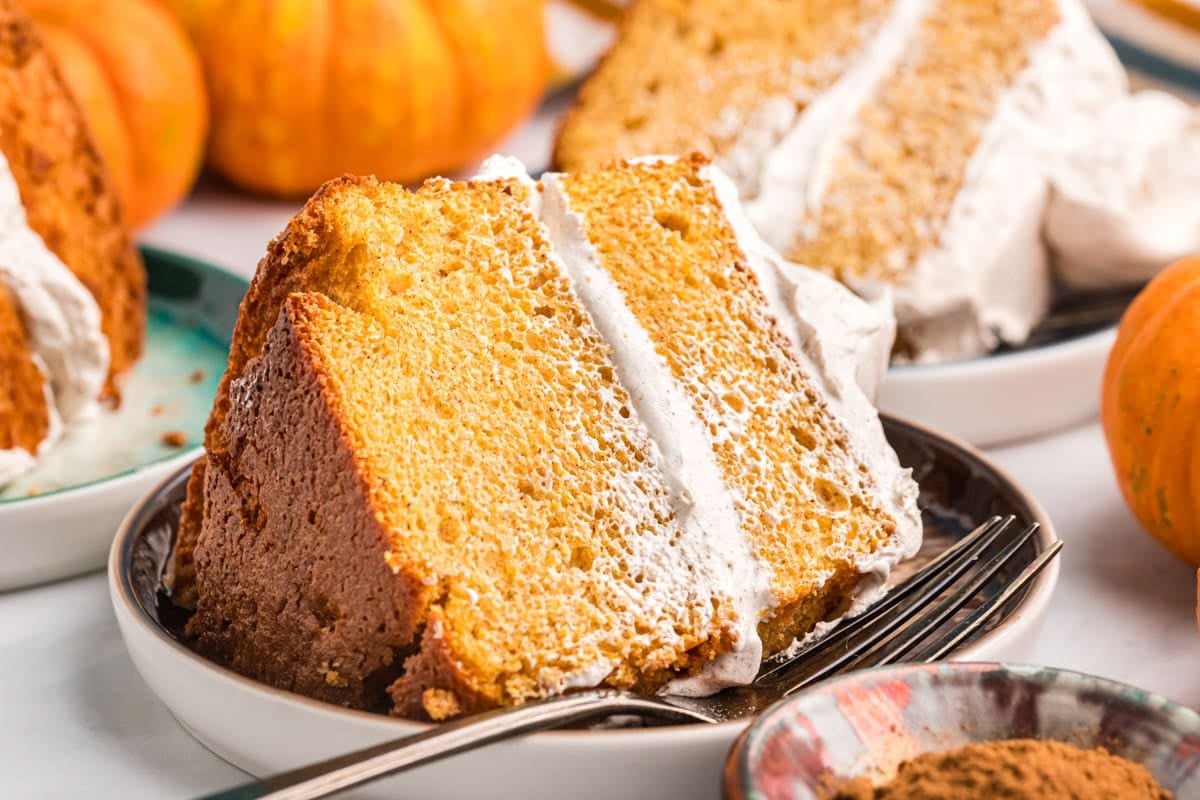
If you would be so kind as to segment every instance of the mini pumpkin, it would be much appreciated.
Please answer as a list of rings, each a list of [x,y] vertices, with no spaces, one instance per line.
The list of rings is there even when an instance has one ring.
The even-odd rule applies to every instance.
[[[1153,279],[1135,299],[1121,321],[1104,377],[1101,409],[1102,423],[1118,484],[1129,507],[1147,531],[1177,557],[1194,566],[1200,566],[1200,418],[1194,405],[1200,398],[1200,256],[1175,263]]]
[[[275,195],[307,195],[326,180],[347,172],[406,182],[462,167],[483,156],[530,110],[545,87],[548,66],[543,37],[542,0],[391,0],[387,2],[328,2],[324,0],[260,0],[235,3],[212,0],[165,0],[187,27],[203,60],[214,115],[208,162],[216,171],[243,188]]]
[[[22,0],[22,5],[33,18],[68,87],[80,105],[105,160],[131,226],[140,227],[179,201],[191,187],[202,164],[208,120],[207,102],[199,59],[178,20],[152,0]]]

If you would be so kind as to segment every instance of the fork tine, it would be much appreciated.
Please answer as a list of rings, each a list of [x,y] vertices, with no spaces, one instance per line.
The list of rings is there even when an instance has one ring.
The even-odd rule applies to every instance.
[[[1000,593],[981,605],[952,629],[922,650],[920,654],[912,660],[926,663],[941,660],[958,646],[964,639],[989,620],[996,613],[1015,595],[1034,579],[1059,553],[1064,545],[1061,541],[1056,541],[1034,561],[1025,567],[1015,580]]]
[[[815,678],[804,677],[802,686],[827,676],[860,657],[911,619],[913,614],[939,596],[965,573],[1011,524],[1014,518],[1010,516],[1002,519],[993,518],[971,534],[962,542],[946,551],[874,604],[870,610],[776,666],[760,674],[754,682],[754,686],[792,682],[810,672],[815,664]],[[840,645],[856,637],[860,637],[830,659]],[[910,606],[889,616],[897,607],[911,598]]]
[[[929,611],[915,618],[913,622],[880,648],[880,655],[872,660],[872,666],[881,666],[898,662],[966,605],[1017,553],[1036,532],[1039,526],[1035,522],[1027,527],[982,567],[965,583],[949,595],[935,604]]]

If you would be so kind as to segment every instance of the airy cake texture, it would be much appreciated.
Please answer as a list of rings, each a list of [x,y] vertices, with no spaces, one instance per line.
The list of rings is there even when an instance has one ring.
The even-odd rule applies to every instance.
[[[61,80],[32,23],[11,0],[0,0],[0,296],[0,323],[13,333],[3,339],[4,356],[0,357],[0,385],[8,387],[8,397],[0,401],[0,485],[33,465],[36,457],[71,421],[89,415],[103,394],[111,402],[119,398],[119,377],[131,367],[141,351],[145,314],[145,278],[103,164],[81,114]]]
[[[595,166],[612,158],[674,152],[684,145],[701,147],[735,178],[752,220],[767,240],[790,260],[828,272],[861,291],[878,282],[895,286],[902,357],[932,362],[980,354],[1004,341],[1020,343],[1045,312],[1052,287],[1041,230],[1052,166],[1128,88],[1119,62],[1076,0],[1016,0],[1004,4],[961,0],[899,0],[871,3],[778,3],[773,0],[677,2],[638,0],[623,22],[618,42],[582,90],[559,135],[555,161],[568,170]],[[725,63],[726,53],[737,50],[736,66]],[[660,74],[674,70],[675,80],[662,81]]]
[[[761,660],[877,589],[880,577],[920,542],[914,485],[885,444],[874,412],[850,427],[830,386],[855,409],[869,408],[853,380],[838,383],[812,361],[815,344],[785,332],[756,276],[783,292],[723,178],[700,156],[611,167],[534,184],[522,171],[503,163],[471,183],[429,182],[417,192],[351,177],[327,184],[272,245],[241,308],[230,361],[208,429],[206,463],[193,474],[175,561],[174,595],[197,604],[189,628],[199,650],[254,678],[332,702],[438,719],[589,685],[698,693],[752,680]]]

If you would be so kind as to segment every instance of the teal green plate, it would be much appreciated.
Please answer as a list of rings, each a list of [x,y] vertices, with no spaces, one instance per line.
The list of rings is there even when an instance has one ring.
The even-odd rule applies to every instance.
[[[133,502],[162,478],[196,456],[219,381],[227,362],[228,348],[240,301],[249,285],[246,280],[205,263],[184,256],[152,248],[143,248],[150,295],[144,354],[124,382],[122,406],[74,430],[39,462],[35,470],[0,491],[0,590],[61,577],[101,566],[114,531]]]

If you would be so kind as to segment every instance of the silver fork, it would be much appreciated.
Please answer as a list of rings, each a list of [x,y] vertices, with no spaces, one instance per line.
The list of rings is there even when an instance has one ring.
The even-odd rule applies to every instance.
[[[782,698],[846,669],[908,661],[925,663],[942,659],[1006,605],[1058,555],[1063,543],[1056,542],[1031,562],[1000,592],[987,598],[966,617],[932,641],[931,637],[973,599],[1037,532],[1036,522],[1009,538],[994,556],[983,562],[984,554],[1012,527],[1013,518],[993,517],[872,605],[866,612],[836,628],[832,633],[782,661],[769,661],[751,685],[726,689],[710,697],[642,696],[615,690],[590,690],[487,712],[434,726],[424,732],[364,749],[207,796],[199,800],[312,800],[495,742],[538,731],[616,715],[633,716],[664,722],[715,723],[753,717]]]

